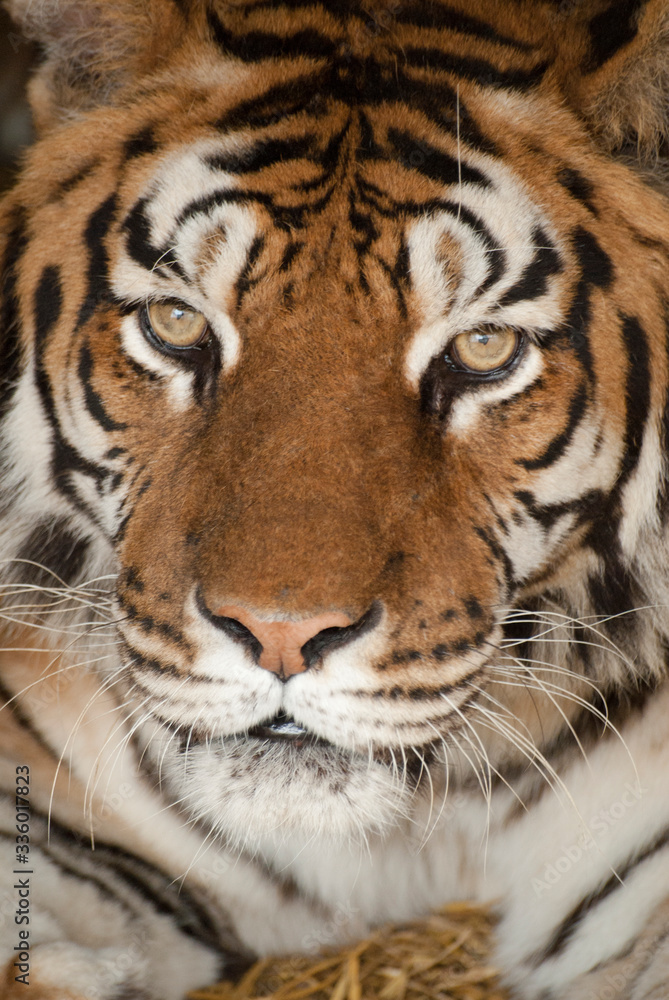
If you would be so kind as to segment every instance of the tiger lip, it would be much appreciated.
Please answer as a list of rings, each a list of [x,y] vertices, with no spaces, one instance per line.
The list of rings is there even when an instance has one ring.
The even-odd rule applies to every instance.
[[[314,741],[324,742],[296,722],[292,716],[280,713],[271,719],[249,730],[249,736],[257,736],[267,739],[292,741],[299,745],[309,738]]]

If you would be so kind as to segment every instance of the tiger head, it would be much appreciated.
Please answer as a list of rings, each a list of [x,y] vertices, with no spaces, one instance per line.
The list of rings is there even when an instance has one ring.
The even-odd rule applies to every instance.
[[[76,588],[99,573],[113,573],[118,653],[99,683],[116,685],[143,755],[178,800],[200,795],[195,814],[229,836],[250,844],[278,829],[346,836],[395,822],[427,781],[455,780],[479,746],[495,767],[521,759],[595,688],[603,693],[664,671],[666,564],[667,202],[618,155],[632,141],[646,154],[662,139],[668,15],[661,0],[635,5],[465,2],[286,3],[153,0],[99,5],[57,0],[37,6],[14,0],[13,13],[46,49],[31,95],[40,136],[3,208],[2,555],[14,577]]]

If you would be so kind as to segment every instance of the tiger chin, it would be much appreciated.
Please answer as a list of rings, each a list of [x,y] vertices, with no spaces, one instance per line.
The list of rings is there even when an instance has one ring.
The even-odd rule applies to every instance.
[[[37,136],[0,211],[0,995],[11,1000],[181,1000],[189,990],[239,973],[254,957],[348,943],[389,920],[406,921],[454,899],[493,901],[498,918],[495,960],[510,997],[525,1000],[658,1000],[669,997],[669,692],[668,684],[669,208],[666,197],[669,6],[665,0],[641,3],[431,0],[340,2],[6,0],[18,32],[42,51],[29,91]]]

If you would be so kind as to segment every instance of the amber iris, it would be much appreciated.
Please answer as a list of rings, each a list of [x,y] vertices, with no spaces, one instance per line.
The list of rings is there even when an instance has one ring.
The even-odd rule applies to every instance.
[[[171,301],[160,301],[149,303],[146,308],[146,314],[153,332],[163,343],[176,348],[192,348],[200,344],[206,335],[208,326],[206,318],[199,312],[182,303]]]
[[[515,356],[519,343],[519,335],[511,328],[468,331],[456,336],[451,346],[451,353],[455,361],[467,370],[479,373],[490,373],[502,368]]]

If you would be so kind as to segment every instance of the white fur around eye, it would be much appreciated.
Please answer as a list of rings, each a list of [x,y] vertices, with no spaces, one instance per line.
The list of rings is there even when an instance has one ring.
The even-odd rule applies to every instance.
[[[509,398],[523,390],[539,377],[544,366],[540,350],[536,345],[528,344],[525,350],[525,355],[515,372],[505,378],[501,378],[488,388],[484,385],[474,391],[462,395],[453,405],[448,421],[449,430],[459,435],[465,435],[477,426],[481,411],[490,404]]]
[[[140,327],[137,313],[124,318],[121,328],[121,340],[124,350],[143,368],[161,377],[161,391],[165,391],[175,410],[180,411],[185,410],[192,402],[193,376],[192,372],[185,370],[179,363],[168,358],[148,343]]]

